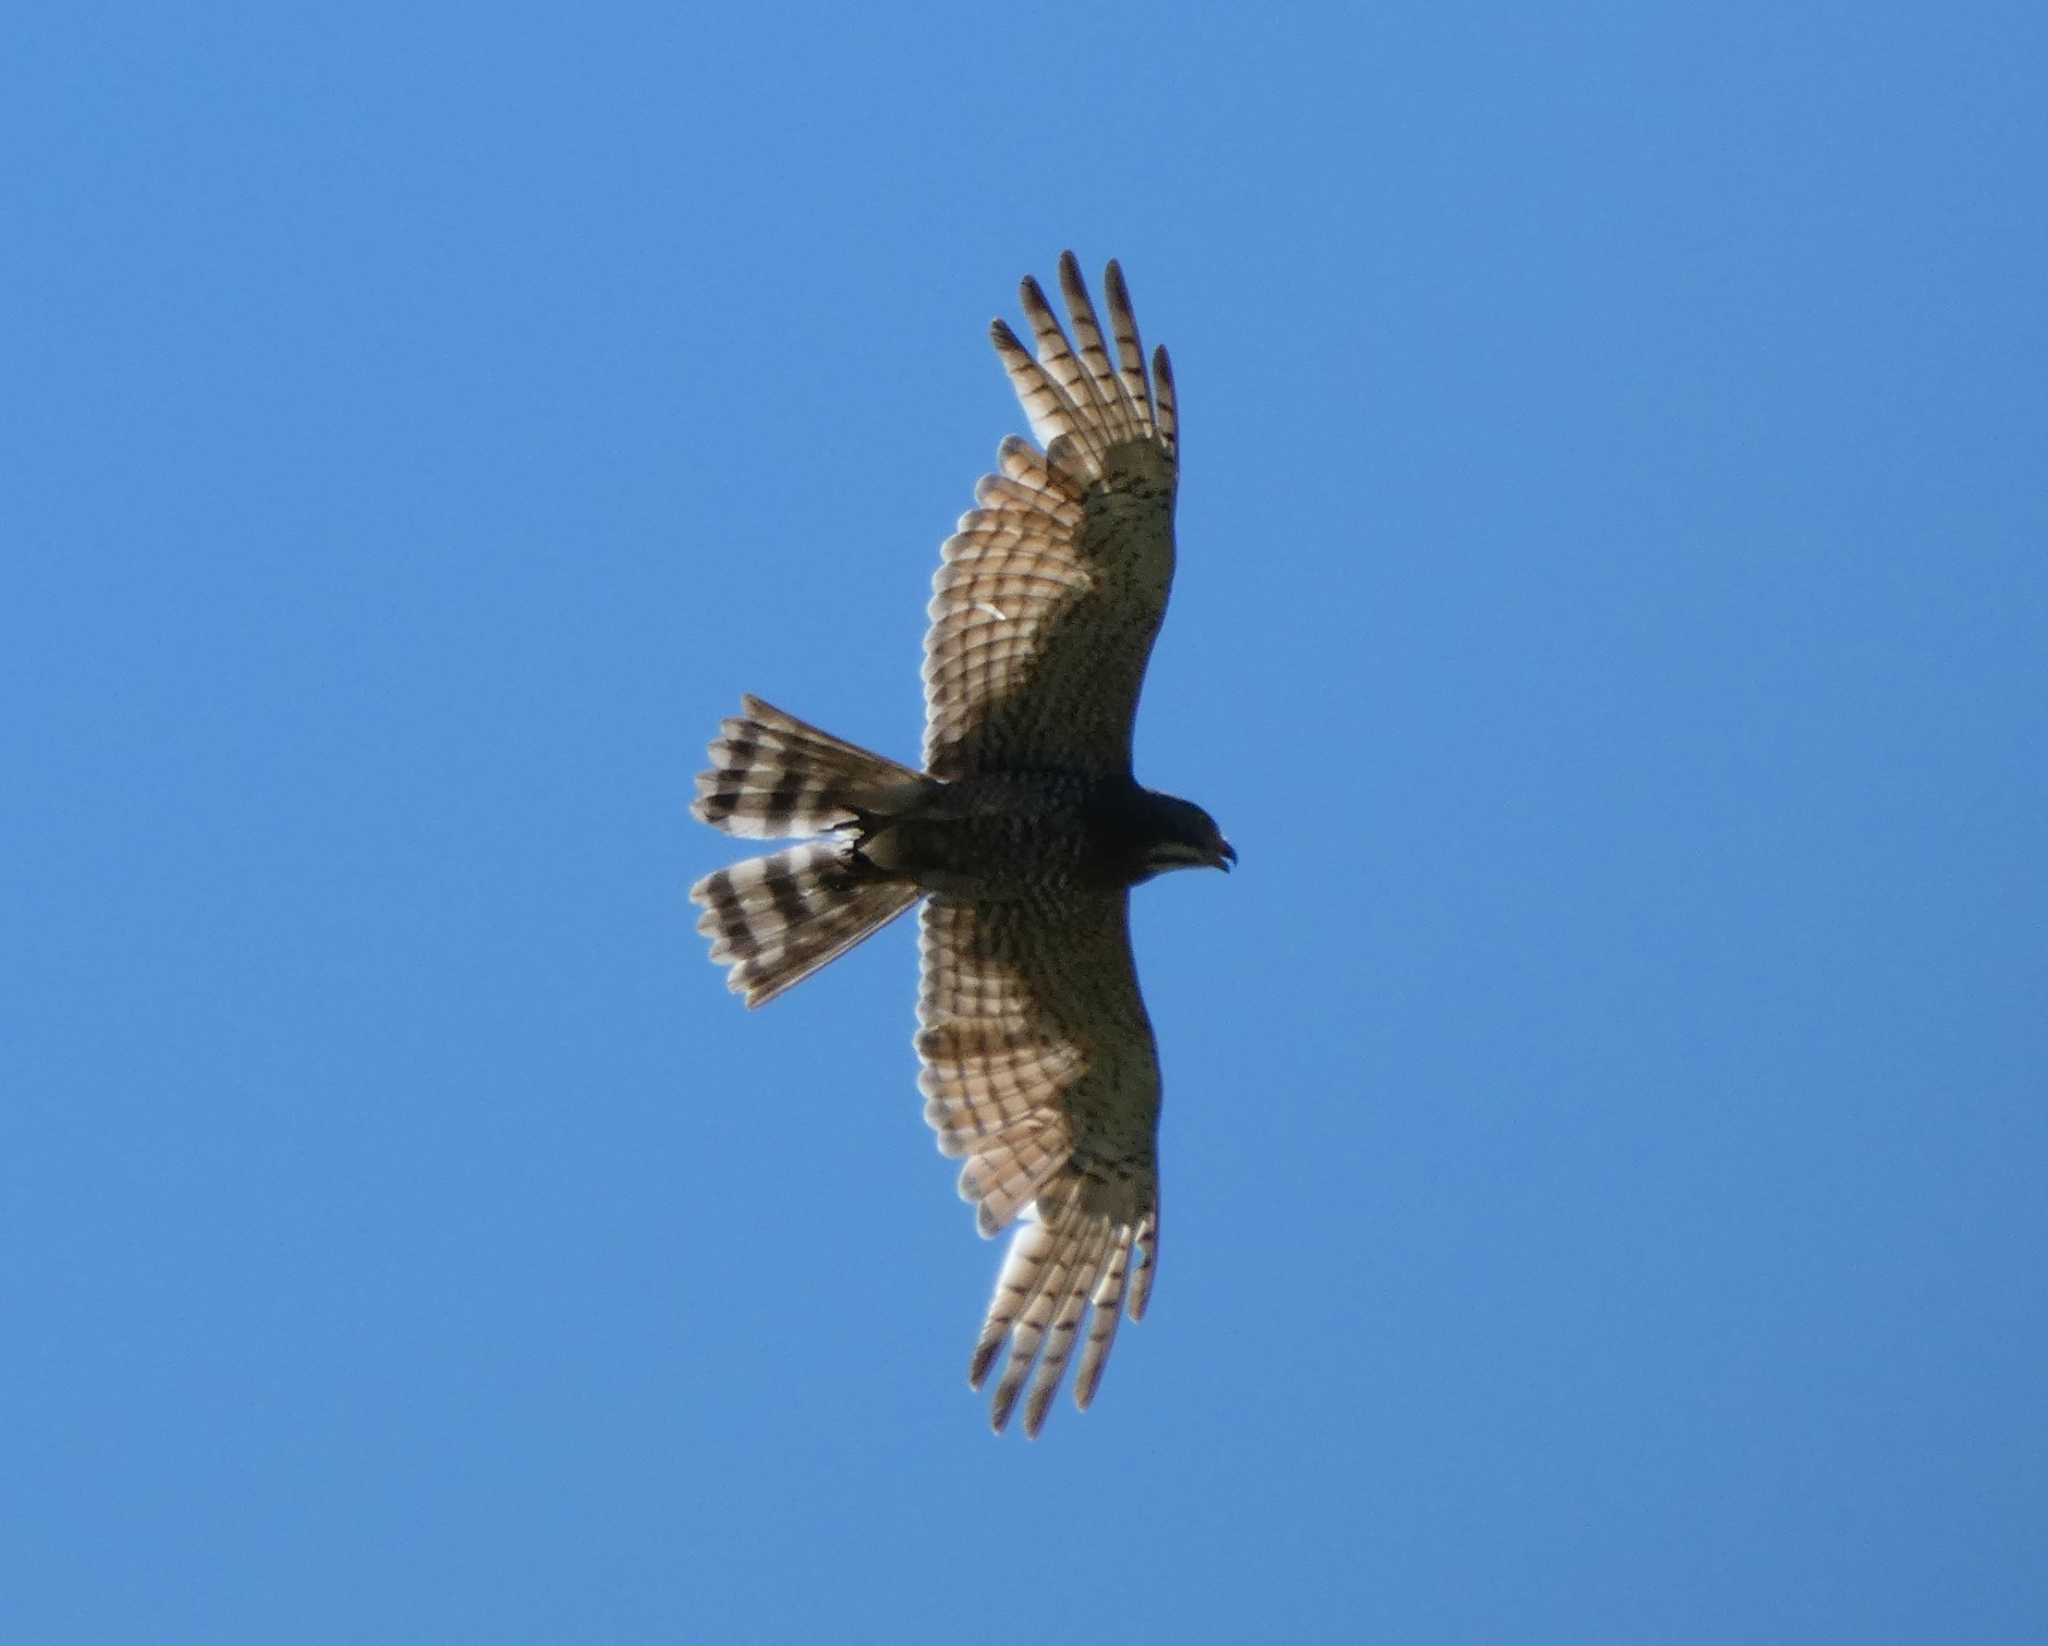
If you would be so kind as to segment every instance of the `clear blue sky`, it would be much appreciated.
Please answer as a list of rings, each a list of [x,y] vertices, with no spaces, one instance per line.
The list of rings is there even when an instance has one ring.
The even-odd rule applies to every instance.
[[[2035,4],[1303,8],[1254,27],[1224,7],[903,10],[70,5],[13,22],[0,91],[1,541],[0,891],[0,1637],[12,1642],[1233,1640],[2024,1642],[2048,1631],[2048,875],[2047,15]],[[1162,1279],[1085,1417],[1062,1400],[1040,1442],[992,1438],[963,1370],[995,1266],[919,1116],[907,924],[755,1015],[706,962],[685,888],[736,851],[685,813],[705,739],[746,689],[897,756],[918,749],[921,615],[937,547],[1017,415],[983,329],[1062,248],[1125,262],[1147,336],[1173,348],[1186,420],[1180,579],[1139,726],[1140,776],[1211,808],[1243,854],[1236,876],[1176,875],[1138,894],[1135,939],[1167,1076]]]

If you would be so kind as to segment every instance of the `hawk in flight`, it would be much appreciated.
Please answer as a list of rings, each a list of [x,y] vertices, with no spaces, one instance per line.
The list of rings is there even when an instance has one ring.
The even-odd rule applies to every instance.
[[[1011,435],[941,555],[925,645],[922,771],[844,742],[749,695],[711,743],[693,814],[736,837],[817,837],[708,875],[692,888],[713,961],[729,966],[729,986],[755,1007],[810,975],[922,899],[918,1052],[926,1115],[943,1153],[966,1157],[958,1185],[986,1236],[1017,1224],[969,1368],[976,1389],[1002,1359],[991,1410],[999,1432],[1023,1396],[1025,1432],[1035,1436],[1077,1347],[1074,1400],[1084,1410],[1095,1393],[1121,1313],[1142,1317],[1158,1262],[1156,1139],[1161,1090],[1155,1043],[1134,970],[1127,923],[1129,888],[1171,868],[1229,867],[1237,855],[1201,807],[1139,786],[1132,776],[1132,725],[1147,659],[1164,612],[1173,570],[1177,432],[1173,377],[1163,348],[1146,364],[1122,271],[1108,264],[1106,333],[1071,252],[1058,265],[1071,336],[1033,278],[1020,287],[1036,357],[999,318],[990,336],[1041,447]]]

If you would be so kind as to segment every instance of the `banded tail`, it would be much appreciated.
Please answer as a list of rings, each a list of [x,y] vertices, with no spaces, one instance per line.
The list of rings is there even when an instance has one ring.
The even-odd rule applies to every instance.
[[[865,862],[850,839],[808,841],[706,875],[691,888],[691,897],[705,908],[697,928],[712,939],[710,959],[729,968],[728,986],[753,1008],[771,999],[868,937],[917,901],[920,889]],[[698,775],[694,816],[737,837],[761,838],[848,833],[904,809],[931,786],[925,775],[824,732],[751,696],[742,697],[742,715],[725,719],[708,751],[714,768]]]

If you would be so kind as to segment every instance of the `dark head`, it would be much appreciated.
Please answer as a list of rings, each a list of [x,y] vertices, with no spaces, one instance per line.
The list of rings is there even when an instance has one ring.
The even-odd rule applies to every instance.
[[[1238,856],[1222,835],[1215,821],[1201,807],[1176,797],[1150,792],[1146,793],[1148,826],[1136,879],[1144,880],[1171,869],[1212,866],[1227,872]]]

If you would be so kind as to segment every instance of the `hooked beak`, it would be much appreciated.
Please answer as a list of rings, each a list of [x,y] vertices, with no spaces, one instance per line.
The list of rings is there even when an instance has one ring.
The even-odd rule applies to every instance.
[[[1227,873],[1237,861],[1238,855],[1233,847],[1226,841],[1219,839],[1210,860],[1212,865]]]

